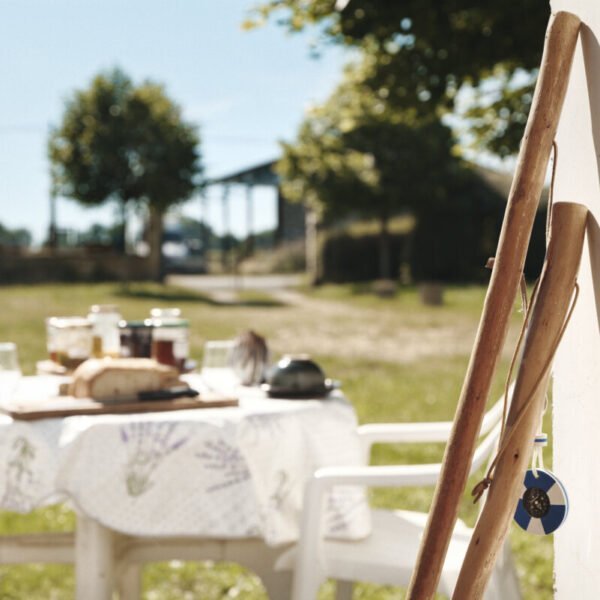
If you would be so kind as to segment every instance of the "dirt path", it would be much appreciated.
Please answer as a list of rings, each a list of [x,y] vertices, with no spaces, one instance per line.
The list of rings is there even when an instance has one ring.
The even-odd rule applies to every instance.
[[[380,310],[355,306],[336,301],[311,298],[292,290],[271,291],[272,296],[283,303],[293,306],[298,315],[297,326],[291,325],[276,331],[272,339],[274,345],[288,347],[292,353],[309,347],[313,353],[404,363],[408,363],[428,357],[469,354],[476,331],[476,324],[469,319],[456,319],[451,322],[444,322],[443,318],[433,320],[426,316],[411,319],[407,323],[394,307]],[[424,321],[432,321],[428,326]]]
[[[172,279],[171,283],[210,294],[216,301],[232,305],[232,319],[243,328],[252,328],[267,336],[270,344],[276,353],[307,353],[405,364],[429,358],[469,355],[475,338],[478,318],[460,311],[443,308],[428,310],[403,309],[396,303],[378,308],[364,307],[354,303],[310,297],[293,288],[295,281],[284,277],[255,278],[245,280],[243,290],[255,289],[272,297],[284,306],[278,307],[247,308],[243,307],[235,308],[235,291],[232,278],[178,277]],[[510,342],[516,338],[512,333],[504,355],[510,352]]]

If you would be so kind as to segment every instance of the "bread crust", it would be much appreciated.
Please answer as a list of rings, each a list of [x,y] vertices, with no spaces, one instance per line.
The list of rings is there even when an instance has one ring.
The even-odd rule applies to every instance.
[[[143,358],[124,358],[120,359],[90,359],[81,364],[73,373],[73,379],[69,387],[69,394],[78,398],[90,398],[102,401],[135,398],[139,392],[152,391],[168,388],[181,384],[177,370],[172,367],[160,364],[151,359]]]

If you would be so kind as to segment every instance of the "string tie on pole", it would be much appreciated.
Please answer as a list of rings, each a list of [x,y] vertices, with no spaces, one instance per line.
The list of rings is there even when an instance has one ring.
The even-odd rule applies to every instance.
[[[474,498],[473,502],[477,503],[481,497],[489,487],[494,479],[490,476],[484,478],[476,484],[471,493]]]
[[[537,434],[534,439],[534,447],[532,457],[532,465],[531,470],[533,474],[536,479],[539,477],[538,473],[538,469],[544,469],[543,452],[543,448],[547,446],[548,440],[548,435],[542,432]]]

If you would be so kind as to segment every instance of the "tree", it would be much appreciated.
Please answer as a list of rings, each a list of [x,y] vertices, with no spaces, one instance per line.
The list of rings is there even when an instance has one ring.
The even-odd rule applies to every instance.
[[[0,246],[23,247],[30,247],[32,240],[32,236],[29,230],[23,228],[11,229],[6,227],[0,223]]]
[[[283,192],[290,200],[303,201],[319,212],[325,221],[354,213],[378,219],[380,224],[379,273],[381,278],[390,278],[390,249],[388,229],[389,218],[403,209],[419,210],[441,198],[445,192],[441,182],[448,178],[457,161],[451,154],[453,143],[450,131],[437,120],[418,120],[409,112],[391,112],[386,104],[373,96],[365,88],[361,70],[349,67],[344,81],[324,104],[313,109],[301,125],[296,143],[283,145],[283,157],[278,166],[283,182]]]
[[[247,25],[253,26],[275,15],[281,25],[294,32],[313,26],[318,31],[322,42],[348,45],[359,48],[364,58],[366,80],[375,94],[384,94],[387,102],[401,109],[410,109],[431,117],[453,109],[457,92],[466,84],[476,87],[474,111],[465,116],[474,119],[474,133],[478,141],[499,154],[505,155],[516,151],[531,101],[536,71],[540,61],[545,28],[549,14],[548,2],[544,0],[524,0],[515,3],[508,0],[481,0],[476,3],[469,0],[405,0],[399,1],[369,0],[352,0],[344,10],[336,12],[334,0],[267,0],[256,11]]]
[[[414,245],[420,255],[413,262],[413,274],[420,279],[447,279],[469,270],[465,262],[473,257],[460,250],[461,236],[466,237],[473,248],[481,248],[484,228],[480,226],[484,218],[501,211],[501,202],[495,193],[488,189],[454,151],[455,143],[451,131],[436,118],[425,118],[413,110],[400,111],[372,93],[360,66],[348,68],[343,81],[325,103],[312,109],[302,124],[295,142],[283,144],[283,157],[278,166],[284,194],[288,199],[307,203],[327,221],[354,214],[377,219],[380,225],[379,244],[379,277],[392,278],[388,223],[390,218],[402,211],[409,211],[417,217]]]
[[[136,86],[121,70],[115,70],[97,75],[87,89],[76,91],[67,102],[60,126],[52,130],[48,144],[53,191],[87,206],[95,206],[113,201],[120,207],[123,226],[121,245],[124,250],[124,235],[127,206],[131,204],[148,207],[151,255],[154,275],[160,279],[161,264],[162,216],[170,206],[188,199],[198,187],[201,170],[198,133],[195,126],[183,120],[180,108],[167,96],[163,86],[148,81]]]
[[[85,244],[118,247],[120,243],[121,233],[121,227],[117,225],[108,226],[98,223],[94,223],[86,230],[78,234],[78,244]]]

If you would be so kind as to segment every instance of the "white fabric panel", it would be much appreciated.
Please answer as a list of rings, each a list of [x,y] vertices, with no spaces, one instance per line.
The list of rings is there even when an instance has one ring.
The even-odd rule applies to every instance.
[[[581,290],[580,299],[556,358],[554,386],[554,471],[565,484],[570,501],[569,517],[555,535],[556,599],[597,599],[600,588],[600,572],[597,567],[600,554],[600,515],[597,508],[600,491],[600,472],[597,461],[600,420],[600,230],[600,82],[600,3],[596,0],[553,0],[551,9],[571,11],[581,17],[583,26],[557,137],[559,149],[556,188],[556,201],[581,202],[589,207],[593,216],[586,241],[579,279]]]

